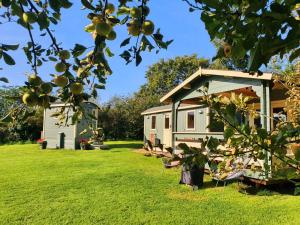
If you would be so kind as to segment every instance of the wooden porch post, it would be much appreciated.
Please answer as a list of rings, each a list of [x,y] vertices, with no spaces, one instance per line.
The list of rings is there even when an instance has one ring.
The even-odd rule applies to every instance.
[[[266,129],[269,133],[271,130],[271,107],[270,88],[270,83],[266,81],[263,81],[261,86],[262,90],[262,94],[260,98],[260,108],[261,120],[262,128]]]
[[[261,127],[264,129],[266,129],[267,122],[266,121],[266,113],[267,115],[266,110],[267,112],[266,107],[267,103],[266,102],[266,90],[264,81],[263,80],[261,84],[261,88],[260,105],[260,113]]]
[[[177,131],[177,116],[178,108],[180,104],[180,102],[175,101],[177,102],[172,102],[172,128],[171,126],[172,134],[172,146],[174,150],[175,148],[175,141],[176,143],[175,137],[175,133],[173,133]]]
[[[266,129],[267,132],[271,132],[271,106],[270,87],[270,82],[268,81],[262,81],[261,87],[260,106],[260,111],[262,128],[265,129]],[[272,162],[270,153],[268,153],[266,154],[266,158],[265,160],[268,165],[271,166]],[[267,179],[271,177],[271,171],[266,171],[265,175]]]

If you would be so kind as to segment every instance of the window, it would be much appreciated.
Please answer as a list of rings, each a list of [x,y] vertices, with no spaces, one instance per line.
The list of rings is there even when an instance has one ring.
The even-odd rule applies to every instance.
[[[156,129],[156,116],[152,116],[151,119],[151,129]]]
[[[169,129],[170,127],[170,116],[169,115],[165,115],[165,129]]]
[[[194,111],[190,111],[188,112],[187,113],[187,129],[194,129],[195,127],[195,114],[194,116],[195,112]]]

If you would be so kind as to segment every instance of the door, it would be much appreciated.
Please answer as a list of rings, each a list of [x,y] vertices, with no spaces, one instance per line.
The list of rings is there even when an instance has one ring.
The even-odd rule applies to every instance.
[[[171,114],[165,114],[164,117],[164,123],[163,127],[164,125],[163,136],[163,141],[164,147],[171,147],[172,145],[172,137],[171,120]]]

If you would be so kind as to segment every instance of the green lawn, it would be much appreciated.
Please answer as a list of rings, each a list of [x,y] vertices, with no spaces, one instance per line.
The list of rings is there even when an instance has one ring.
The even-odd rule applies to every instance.
[[[265,224],[300,224],[300,197],[288,195],[259,196],[242,194],[237,191],[236,183],[224,187],[213,187],[207,177],[205,186],[207,187],[194,192],[186,186],[178,184],[180,171],[175,169],[167,170],[162,174],[162,167],[160,159],[146,157],[131,150],[139,146],[140,142],[111,142],[112,150],[106,151],[40,150],[37,145],[9,145],[0,147],[0,224],[77,224],[177,224],[241,224],[246,225]]]

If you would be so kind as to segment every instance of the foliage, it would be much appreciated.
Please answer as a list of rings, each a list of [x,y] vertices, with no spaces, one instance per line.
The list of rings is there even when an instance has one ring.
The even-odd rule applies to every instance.
[[[107,138],[112,139],[142,139],[143,135],[144,120],[140,113],[152,107],[161,105],[159,99],[166,93],[197,70],[200,66],[207,67],[209,64],[209,60],[192,55],[193,56],[187,56],[177,57],[167,60],[161,60],[149,67],[146,73],[147,83],[141,86],[139,90],[131,96],[125,97],[116,96],[111,99],[101,107],[101,111],[99,115],[99,124],[103,128]]]
[[[200,149],[195,147],[190,147],[185,143],[181,143],[177,146],[183,151],[182,156],[183,157],[174,156],[174,159],[172,160],[179,160],[180,164],[184,164],[187,169],[190,169],[194,167],[204,168],[205,165],[208,161],[208,157],[204,153],[206,149],[204,148]]]
[[[29,77],[25,85],[24,102],[29,105],[39,105],[43,107],[49,107],[49,102],[55,101],[55,97],[66,103],[71,103],[74,112],[72,121],[78,120],[82,116],[83,110],[79,104],[84,100],[97,96],[97,90],[104,88],[107,77],[112,71],[106,58],[115,56],[107,44],[118,36],[114,30],[114,26],[127,26],[128,36],[119,46],[126,48],[120,56],[128,63],[134,61],[137,66],[142,62],[142,53],[148,51],[157,53],[162,49],[167,49],[173,40],[166,40],[154,22],[150,20],[151,16],[151,10],[147,5],[150,0],[119,0],[117,5],[115,1],[102,0],[92,1],[84,0],[80,1],[90,22],[83,30],[91,34],[91,39],[94,43],[89,53],[87,47],[80,43],[76,43],[72,49],[65,49],[51,29],[60,22],[62,12],[72,7],[71,1],[67,0],[0,0],[0,23],[14,22],[27,29],[29,38],[28,42],[22,48],[28,62],[32,67],[34,81]],[[297,0],[285,1],[281,0],[275,1],[244,0],[234,1],[202,0],[184,0],[190,6],[190,12],[201,10],[201,18],[212,40],[221,40],[223,44],[217,53],[217,58],[230,57],[237,60],[249,57],[248,72],[257,71],[262,64],[267,64],[272,56],[278,54],[283,55],[289,52],[291,61],[299,57],[299,4]],[[55,68],[58,74],[50,74],[54,78],[52,82],[47,84],[48,90],[54,87],[56,92],[45,92],[44,83],[38,75],[38,68],[49,61],[56,62]],[[15,61],[10,52],[18,49],[20,45],[0,43],[0,59],[10,66],[15,65]],[[43,38],[48,35],[52,43],[49,47],[40,45],[37,38],[37,33]],[[0,82],[8,82],[7,78],[0,76]],[[69,118],[61,115],[60,120]],[[84,85],[90,87],[84,90]]]
[[[111,139],[123,139],[127,138],[127,130],[128,124],[126,118],[127,113],[126,112],[127,100],[126,98],[118,97],[113,97],[107,104],[103,105],[99,111],[99,126],[103,128],[104,133],[106,134],[106,138]]]
[[[43,108],[37,108],[37,109],[24,105],[18,97],[20,92],[22,92],[22,88],[16,87],[5,87],[0,89],[0,116],[1,120],[0,127],[0,144],[11,142],[14,142],[30,140],[32,141],[37,139],[40,137],[40,133],[42,129],[43,113]],[[19,106],[16,109],[15,106]]]
[[[243,224],[270,225],[299,225],[299,212],[300,204],[299,197],[292,196],[287,194],[281,194],[265,197],[241,194],[237,192],[236,184],[230,184],[225,187],[216,187],[209,177],[205,177],[205,187],[211,187],[192,192],[187,186],[178,185],[179,169],[170,169],[162,171],[161,159],[145,157],[133,151],[132,148],[142,146],[142,142],[127,142],[106,142],[112,147],[111,151],[105,151],[39,150],[38,145],[13,145],[0,147],[0,224],[13,224],[17,225],[28,224],[164,224],[207,224],[221,225],[225,224],[238,225]]]
[[[70,8],[73,4],[68,0],[35,1],[31,0],[0,0],[1,15],[3,22],[15,21],[21,26],[27,29],[30,40],[23,48],[26,57],[28,62],[32,67],[33,76],[37,77],[39,82],[31,82],[30,77],[25,84],[27,90],[25,94],[31,101],[23,100],[27,104],[34,105],[38,104],[44,107],[48,107],[50,102],[56,101],[52,94],[48,92],[45,93],[42,87],[43,83],[38,75],[38,68],[48,61],[52,61],[56,63],[55,68],[59,76],[53,75],[54,79],[50,85],[59,89],[56,89],[58,98],[63,102],[71,104],[75,112],[72,117],[72,122],[80,118],[83,110],[80,106],[81,102],[91,97],[97,97],[97,89],[104,88],[106,79],[112,72],[106,58],[114,56],[107,44],[107,42],[114,40],[117,35],[114,30],[114,26],[119,25],[128,26],[129,37],[124,40],[120,46],[124,47],[130,44],[133,44],[120,55],[128,63],[134,60],[137,66],[142,60],[141,52],[155,50],[166,49],[172,41],[165,41],[159,29],[155,29],[153,22],[148,17],[150,10],[146,5],[148,0],[140,0],[138,7],[131,1],[120,1],[118,7],[106,0],[100,0],[96,2],[83,0],[81,2],[83,8],[87,13],[87,17],[91,22],[84,28],[86,32],[91,33],[91,38],[94,43],[93,50],[87,53],[88,47],[78,43],[70,50],[64,49],[56,38],[51,29],[51,27],[59,23],[61,16],[61,11]],[[18,45],[14,45],[0,44],[0,59],[3,57],[5,63],[9,65],[15,65],[14,59],[7,52],[18,49]],[[46,47],[38,44],[33,32],[36,28],[40,28],[40,36],[48,35],[52,42],[51,47]],[[89,86],[91,91],[88,93],[82,89],[84,85]],[[63,82],[58,81],[58,77],[63,77]],[[62,115],[59,120],[69,118]],[[133,38],[137,39],[132,43]],[[1,81],[6,81],[3,77]]]
[[[262,173],[267,176],[273,167],[273,178],[280,174],[280,178],[289,179],[299,177],[300,169],[300,159],[298,155],[300,139],[299,108],[299,76],[296,74],[290,74],[277,80],[283,83],[287,89],[289,94],[285,110],[289,110],[291,114],[291,120],[286,122],[279,120],[275,128],[271,133],[267,132],[266,128],[260,128],[251,126],[246,120],[242,122],[235,115],[240,114],[246,118],[249,115],[253,117],[257,116],[257,112],[253,110],[251,104],[247,104],[251,98],[243,96],[242,94],[238,95],[231,93],[231,96],[222,96],[212,97],[207,95],[205,90],[199,90],[205,94],[204,102],[215,111],[215,118],[224,123],[225,127],[224,131],[224,135],[227,145],[227,150],[224,151],[217,148],[221,144],[217,138],[210,138],[206,146],[211,152],[224,155],[228,161],[236,160],[242,156],[246,156],[255,162],[259,160],[264,160],[263,170]],[[292,157],[286,154],[294,143],[294,156]],[[275,160],[278,160],[282,165],[276,167]],[[254,163],[251,170],[256,171]],[[269,164],[270,160],[274,163]]]
[[[178,85],[183,81],[189,76],[196,72],[200,67],[205,68],[209,67],[209,60],[204,58],[198,58],[196,54],[189,56],[179,56],[172,59],[165,60],[163,59],[149,67],[146,72],[147,84],[146,84],[149,94],[157,95],[161,97],[172,89]]]
[[[89,128],[84,130],[80,132],[80,135],[83,135],[89,133],[91,134],[91,136],[88,142],[91,144],[103,144],[104,139],[105,135],[104,136],[103,128],[99,128],[99,127],[94,128],[94,127],[90,125]]]
[[[263,63],[267,65],[272,56],[277,55],[283,56],[288,53],[292,53],[289,58],[290,62],[299,57],[299,41],[300,31],[299,27],[300,17],[300,6],[297,0],[286,1],[284,0],[272,1],[262,0],[264,1],[256,0],[224,1],[211,0],[183,0],[191,6],[190,11],[201,10],[201,19],[204,23],[212,41],[217,39],[223,41],[223,46],[218,49],[217,57],[229,56],[235,59],[241,59],[249,55],[248,71],[257,71]]]
[[[249,60],[249,56],[247,55],[246,55],[242,58],[235,58],[230,55],[224,56],[226,55],[222,56],[215,57],[212,59],[213,61],[209,67],[209,68],[213,69],[232,70],[236,70],[247,71],[247,65]],[[215,40],[213,40],[213,42],[216,48],[217,49],[224,48],[222,47],[226,44],[222,41],[217,39]]]

